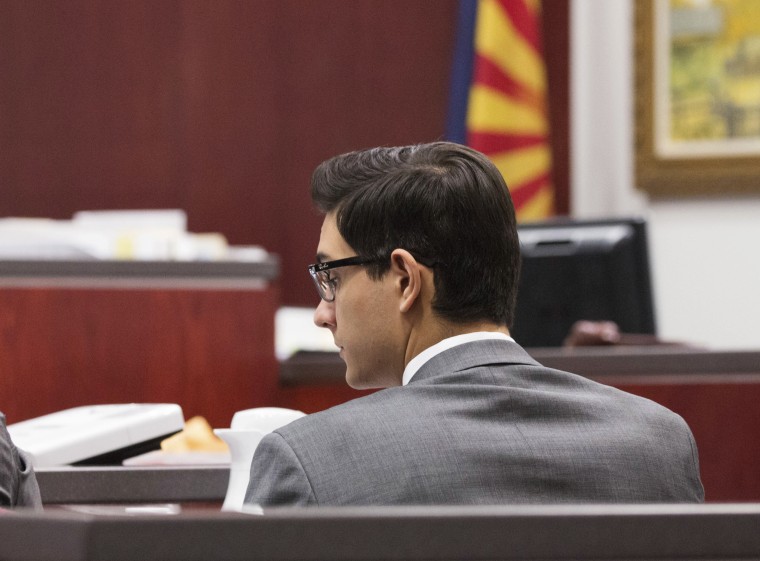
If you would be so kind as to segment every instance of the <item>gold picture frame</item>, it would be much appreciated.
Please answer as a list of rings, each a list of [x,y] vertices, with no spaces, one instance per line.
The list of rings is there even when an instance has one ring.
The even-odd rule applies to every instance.
[[[706,36],[718,34],[721,18],[741,18],[743,13],[729,14],[731,0],[707,5],[722,12],[686,14],[677,12],[676,6],[689,3],[666,0],[635,0],[635,170],[637,186],[655,196],[713,195],[760,193],[760,94],[755,104],[740,107],[746,120],[738,129],[733,114],[722,109],[725,105],[721,92],[727,87],[736,89],[737,56],[727,57],[724,50],[702,59],[720,62],[707,67],[720,69],[716,76],[708,75],[703,66],[684,67],[698,78],[676,67],[684,60],[693,65],[684,54],[699,49],[706,52]],[[750,45],[751,65],[760,65],[760,33],[737,38],[737,45]],[[705,74],[704,84],[710,85],[706,94],[690,84],[698,83],[699,73]],[[752,87],[760,88],[760,67],[751,66],[754,71]],[[679,76],[687,76],[688,80],[679,80]],[[727,43],[723,37],[721,48]],[[693,3],[702,6],[706,3]]]

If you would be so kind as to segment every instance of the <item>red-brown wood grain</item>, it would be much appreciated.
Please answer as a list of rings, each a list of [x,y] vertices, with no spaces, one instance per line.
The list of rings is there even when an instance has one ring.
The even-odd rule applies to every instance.
[[[186,417],[202,414],[215,427],[228,426],[234,411],[256,406],[272,405],[276,397],[277,367],[274,352],[274,317],[278,289],[271,287],[263,290],[102,289],[0,288],[0,408],[11,423],[70,407],[97,403],[168,402],[180,404]]]
[[[314,305],[314,294],[304,266],[313,261],[321,219],[311,206],[308,188],[311,172],[320,161],[341,152],[372,146],[432,141],[444,137],[458,0],[322,0],[318,3],[299,0],[134,0],[130,2],[11,0],[0,5],[0,216],[68,218],[78,210],[124,208],[182,208],[188,212],[190,230],[223,232],[233,244],[261,244],[281,257],[283,304]],[[567,213],[569,113],[568,108],[568,2],[544,2],[544,37],[548,71],[555,183],[559,212]]]

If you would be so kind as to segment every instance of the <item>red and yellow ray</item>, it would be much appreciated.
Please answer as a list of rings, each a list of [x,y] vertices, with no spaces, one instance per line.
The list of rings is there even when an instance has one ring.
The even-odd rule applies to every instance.
[[[546,106],[546,82],[539,25],[540,0],[479,0],[475,32],[475,56],[467,116],[467,143],[490,157],[500,170],[510,189],[519,221],[537,220],[553,215],[553,189],[551,179],[551,160],[548,118]]]

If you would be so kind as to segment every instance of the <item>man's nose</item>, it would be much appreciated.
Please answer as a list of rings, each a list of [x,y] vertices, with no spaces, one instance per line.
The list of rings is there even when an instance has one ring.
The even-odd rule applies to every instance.
[[[328,328],[334,327],[336,323],[335,320],[334,304],[321,299],[314,313],[313,320],[317,327]]]

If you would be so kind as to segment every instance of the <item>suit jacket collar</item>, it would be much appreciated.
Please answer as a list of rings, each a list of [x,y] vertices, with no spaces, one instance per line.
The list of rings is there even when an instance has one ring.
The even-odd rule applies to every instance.
[[[486,366],[494,364],[501,364],[541,366],[538,362],[534,359],[517,343],[500,340],[485,340],[462,344],[447,350],[435,356],[421,366],[409,383],[413,384],[420,381],[431,378],[443,372],[456,372],[480,366]]]

